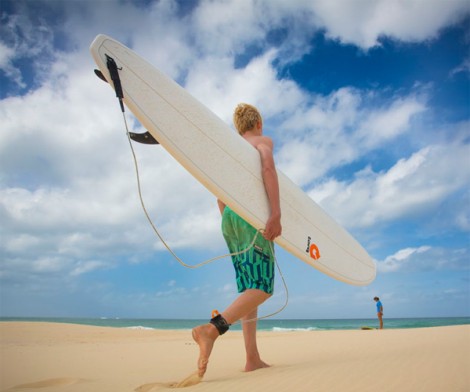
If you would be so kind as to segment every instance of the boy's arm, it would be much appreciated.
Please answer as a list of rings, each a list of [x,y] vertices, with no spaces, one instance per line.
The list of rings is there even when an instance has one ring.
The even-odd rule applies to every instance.
[[[281,218],[279,187],[278,179],[273,156],[273,145],[272,140],[266,137],[263,137],[263,141],[256,146],[261,158],[262,172],[262,176],[270,207],[270,217],[268,218],[263,236],[268,240],[272,241],[282,233]]]

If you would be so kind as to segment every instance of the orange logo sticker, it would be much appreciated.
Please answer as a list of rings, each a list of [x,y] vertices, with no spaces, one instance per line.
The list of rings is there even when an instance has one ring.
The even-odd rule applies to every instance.
[[[320,258],[320,253],[318,248],[317,245],[311,243],[309,251],[311,257],[316,260]]]
[[[309,253],[310,257],[316,260],[320,258],[320,253],[319,249],[317,245],[313,243],[311,243],[311,237],[309,236],[308,238],[306,252]]]

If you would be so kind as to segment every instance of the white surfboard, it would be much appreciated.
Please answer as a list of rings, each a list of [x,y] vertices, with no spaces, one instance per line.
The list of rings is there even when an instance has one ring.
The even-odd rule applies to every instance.
[[[175,82],[124,45],[104,35],[97,35],[90,48],[93,58],[106,79],[113,85],[107,65],[108,57],[112,58],[117,65],[123,92],[123,102],[157,141],[184,167],[211,192],[257,229],[263,228],[268,218],[269,208],[261,174],[261,166],[259,153],[223,121]],[[376,273],[375,263],[359,243],[327,214],[302,190],[278,170],[281,202],[283,234],[276,239],[276,243],[303,261],[335,279],[354,285],[367,285],[375,279]]]

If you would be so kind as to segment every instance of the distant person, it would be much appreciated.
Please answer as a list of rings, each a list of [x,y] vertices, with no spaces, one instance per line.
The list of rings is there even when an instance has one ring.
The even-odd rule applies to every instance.
[[[377,315],[379,320],[380,325],[379,329],[383,329],[383,306],[379,298],[380,297],[374,297],[374,301],[376,302],[377,311]]]
[[[258,351],[256,340],[256,333],[257,325],[256,321],[244,322],[249,320],[256,319],[258,307],[272,295],[274,282],[274,256],[271,250],[273,246],[272,241],[282,233],[281,216],[278,180],[273,157],[273,143],[271,139],[263,135],[263,124],[261,116],[256,108],[247,104],[239,104],[236,108],[233,116],[235,125],[240,135],[259,152],[261,164],[261,172],[269,205],[270,214],[266,222],[264,231],[257,237],[255,246],[246,252],[232,257],[233,264],[236,274],[237,289],[240,294],[231,305],[220,314],[214,312],[210,323],[196,327],[192,331],[194,339],[199,346],[200,354],[198,361],[198,374],[201,378],[206,371],[209,359],[215,340],[229,329],[230,325],[241,319],[246,352],[246,358],[245,371],[251,371],[270,366],[262,360]],[[248,248],[258,231],[218,199],[219,208],[222,215],[222,231],[230,251],[233,253]]]

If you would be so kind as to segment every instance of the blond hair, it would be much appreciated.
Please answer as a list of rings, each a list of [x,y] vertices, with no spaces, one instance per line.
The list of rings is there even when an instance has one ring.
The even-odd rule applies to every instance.
[[[242,135],[246,132],[251,130],[255,128],[258,123],[262,123],[262,118],[257,108],[251,105],[244,103],[239,103],[234,111],[233,118],[234,124],[239,134]]]

